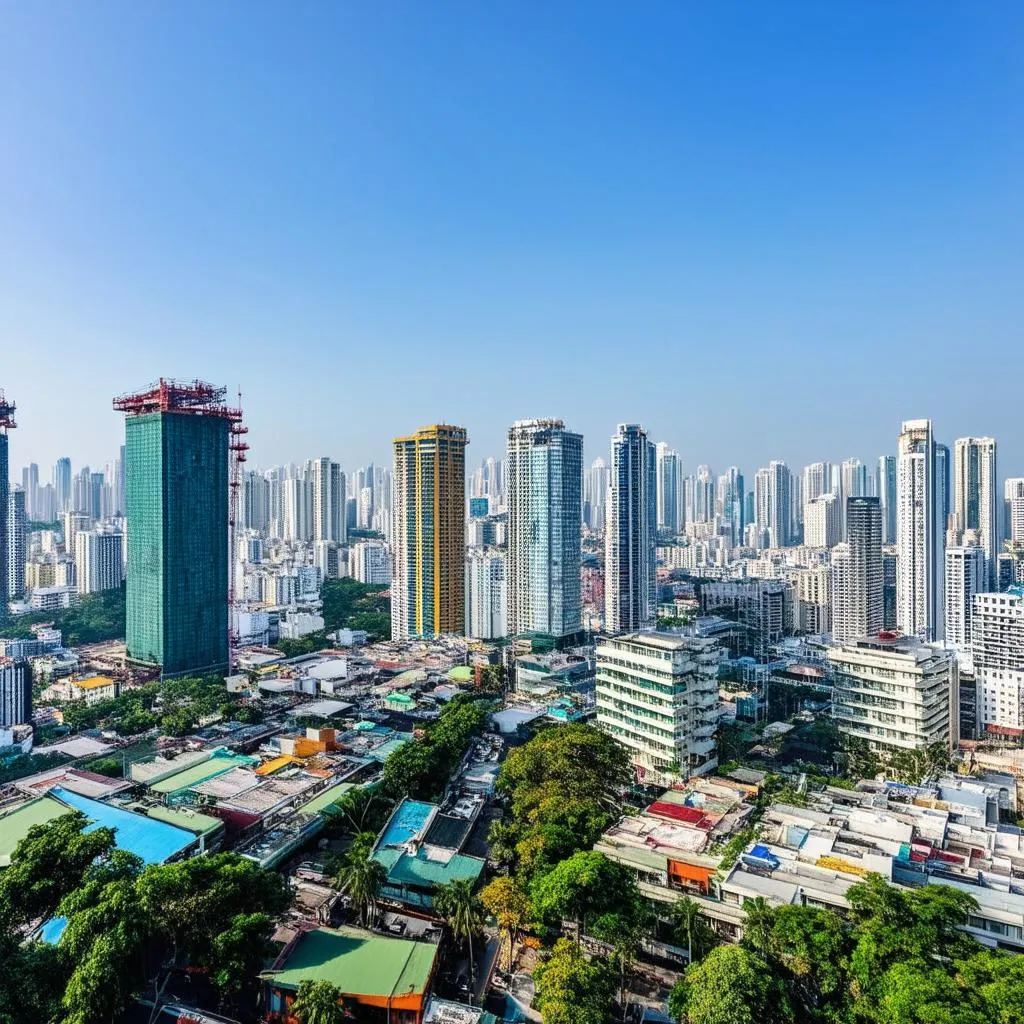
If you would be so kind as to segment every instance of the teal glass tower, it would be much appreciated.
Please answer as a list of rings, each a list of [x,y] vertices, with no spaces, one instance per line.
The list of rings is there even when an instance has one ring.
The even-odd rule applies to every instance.
[[[229,457],[232,424],[241,414],[224,406],[225,389],[198,382],[179,383],[163,379],[143,392],[115,399],[114,407],[126,413],[125,475],[127,531],[126,645],[128,661],[161,668],[164,677],[227,671],[229,660]]]

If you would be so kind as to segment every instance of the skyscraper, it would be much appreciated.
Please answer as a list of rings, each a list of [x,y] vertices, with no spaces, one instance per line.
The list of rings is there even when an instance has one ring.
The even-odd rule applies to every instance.
[[[896,544],[896,514],[897,510],[896,489],[896,457],[891,455],[884,455],[879,457],[876,475],[876,493],[880,500],[883,519],[883,544]]]
[[[0,565],[0,569],[5,568],[8,576],[8,598],[15,601],[24,599],[25,593],[26,533],[26,518],[25,495],[22,489],[16,488],[9,492],[7,547],[6,552],[6,567]]]
[[[313,461],[312,495],[313,537],[314,542],[346,543],[346,528],[344,510],[346,491],[345,475],[338,464],[324,456]]]
[[[698,469],[695,483],[694,506],[694,521],[704,523],[713,521],[715,513],[715,480],[711,467],[702,464]]]
[[[824,462],[818,462],[806,466],[803,471],[803,501],[805,505],[829,491],[828,468]]]
[[[104,530],[79,531],[75,537],[74,553],[76,586],[80,594],[95,593],[120,587],[124,577],[123,536],[120,532]]]
[[[745,525],[744,512],[744,479],[737,466],[730,466],[719,479],[719,488],[722,522],[722,529],[730,547],[740,546],[743,541],[743,530]]]
[[[597,457],[591,465],[586,477],[584,499],[586,510],[588,514],[586,521],[589,528],[597,533],[604,530],[609,471],[603,458]]]
[[[897,468],[897,614],[899,627],[904,633],[930,640],[940,639],[943,634],[943,562],[944,532],[942,514],[941,467],[937,467],[935,443],[930,419],[904,421],[898,443]]]
[[[1007,594],[984,593],[975,596],[972,612],[972,652],[978,692],[977,722],[988,733],[1019,738],[1024,725],[1024,587],[1014,585]]]
[[[605,628],[611,632],[626,632],[654,626],[656,618],[656,574],[655,570],[656,518],[656,467],[654,446],[641,426],[633,424],[620,424],[611,442],[611,475],[608,497],[605,539]]]
[[[839,506],[839,499],[832,491],[820,495],[804,505],[804,544],[810,547],[831,548],[842,540],[842,516]]]
[[[945,641],[959,651],[965,652],[970,649],[972,633],[972,612],[975,595],[988,590],[987,579],[987,563],[984,552],[978,545],[947,547],[945,554]]]
[[[226,389],[199,382],[185,384],[163,379],[143,392],[114,399],[114,408],[126,413],[125,477],[128,527],[128,560],[126,646],[129,660],[161,667],[164,676],[221,671],[228,667],[228,561],[229,433],[241,413],[225,406]]]
[[[53,475],[53,483],[55,494],[56,511],[55,515],[59,517],[69,510],[72,493],[71,489],[72,471],[70,458],[62,457],[55,463]],[[122,473],[123,471],[123,453],[122,455]]]
[[[999,509],[996,441],[992,438],[959,438],[954,442],[953,461],[953,505],[950,526],[957,544],[963,543],[968,532],[972,532],[985,557],[986,589],[992,588],[995,581],[996,560],[999,552]]]
[[[1004,524],[1003,537],[1007,540],[1024,542],[1024,476],[1014,478],[1007,478],[1004,484]]]
[[[506,611],[507,607],[506,564],[505,554],[495,549],[477,548],[469,552],[467,562],[466,632],[468,636],[479,639],[501,639],[508,634]]]
[[[582,470],[583,435],[566,430],[563,420],[554,419],[517,420],[508,431],[506,459],[507,475],[508,551],[506,577],[507,592],[507,627],[510,635],[539,634],[559,638],[574,635],[582,630],[581,576]]]
[[[936,486],[939,504],[939,511],[941,530],[946,531],[952,506],[951,469],[952,460],[948,445],[935,443]]]
[[[4,392],[0,388],[0,623],[5,622],[8,616],[10,551],[9,546],[9,483],[10,475],[9,466],[8,431],[16,426],[14,415],[16,408],[15,404],[5,398]]]
[[[659,442],[656,447],[657,467],[657,530],[674,535],[680,532],[679,513],[681,504],[679,491],[680,461],[678,453],[670,448],[666,442]]]
[[[433,425],[394,440],[393,512],[394,578],[392,590],[392,639],[462,633],[465,628],[465,449],[468,442],[466,429],[457,426]]]
[[[767,531],[769,547],[778,548],[789,546],[791,538],[790,533],[792,518],[791,495],[791,474],[785,462],[774,459],[767,468],[759,469],[755,478],[755,511],[757,527],[761,531]]]
[[[846,499],[847,542],[835,546],[832,553],[833,585],[832,610],[832,631],[835,643],[844,644],[868,636],[874,636],[882,630],[884,619],[881,510],[878,497],[859,496]]]

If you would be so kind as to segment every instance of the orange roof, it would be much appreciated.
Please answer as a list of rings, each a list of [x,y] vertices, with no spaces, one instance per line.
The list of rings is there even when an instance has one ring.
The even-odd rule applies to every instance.
[[[113,679],[103,676],[97,676],[81,680],[76,680],[75,685],[80,688],[91,689],[111,685],[115,682]]]
[[[269,775],[285,767],[290,764],[303,764],[302,759],[288,755],[283,755],[264,763],[255,769],[255,773],[260,776]]]

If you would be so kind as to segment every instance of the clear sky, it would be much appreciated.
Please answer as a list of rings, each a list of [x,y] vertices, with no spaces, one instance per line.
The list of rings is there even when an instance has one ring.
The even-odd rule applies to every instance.
[[[305,3],[6,0],[0,6],[0,384],[20,405],[11,462],[99,461],[113,456],[123,430],[109,399],[163,375],[204,378],[242,388],[255,461],[262,466],[329,453],[347,468],[389,457],[390,436],[439,419],[468,427],[471,462],[501,451],[505,427],[516,418],[556,415],[585,434],[588,459],[603,453],[616,422],[637,420],[681,450],[686,466],[739,464],[746,474],[775,457],[792,464],[893,451],[901,418],[932,417],[940,440],[974,432],[998,437],[1003,475],[1024,472],[1024,3],[1004,2],[562,2],[523,0]]]

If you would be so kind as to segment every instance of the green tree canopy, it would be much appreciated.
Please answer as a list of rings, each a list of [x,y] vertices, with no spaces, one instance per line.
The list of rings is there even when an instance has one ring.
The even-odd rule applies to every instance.
[[[537,991],[535,1005],[542,1015],[543,1024],[607,1024],[611,1017],[614,1001],[615,983],[614,974],[603,961],[587,959],[574,941],[559,938],[549,957],[535,969]]]

